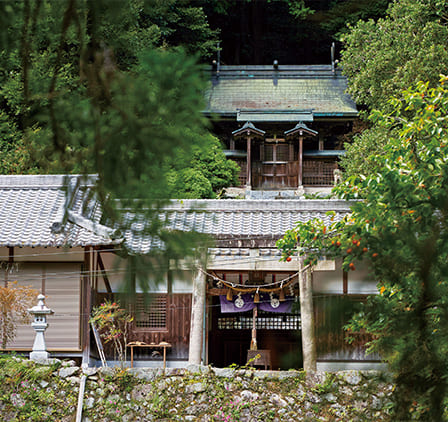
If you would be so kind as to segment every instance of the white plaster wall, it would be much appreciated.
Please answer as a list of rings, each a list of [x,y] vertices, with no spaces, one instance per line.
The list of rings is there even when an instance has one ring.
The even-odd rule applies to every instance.
[[[54,311],[53,315],[48,316],[47,320],[49,326],[45,334],[46,344],[49,350],[80,350],[80,290],[81,268],[79,263],[22,263],[18,271],[10,274],[9,280],[24,286],[30,286],[46,296],[46,305]],[[17,326],[17,335],[14,341],[9,345],[7,349],[24,350],[31,350],[34,339],[34,331],[29,324],[22,324]],[[37,298],[33,306],[37,303]]]
[[[193,271],[180,271],[178,272],[173,272],[172,279],[172,293],[192,293],[193,287]]]
[[[355,265],[356,271],[348,271],[348,294],[374,294],[379,293],[376,286],[377,282],[373,278],[368,268],[368,264],[365,262],[356,262]]]
[[[115,292],[123,291],[126,276],[128,268],[128,261],[110,253],[104,253],[102,256],[103,261],[112,290]],[[155,273],[150,271],[146,279],[136,279],[136,293],[142,293],[145,291],[153,293],[168,293],[168,277],[166,271],[156,275]],[[172,285],[171,289],[173,293],[192,293],[192,288],[193,272],[181,266],[181,270],[172,270],[172,277],[171,275]],[[100,274],[98,281],[98,292],[107,292],[105,285]],[[153,262],[154,268],[157,269],[157,263]]]
[[[313,293],[342,294],[343,292],[343,273],[340,265],[337,265],[335,271],[313,271],[312,275],[313,285]]]
[[[103,262],[111,288],[113,292],[117,292],[122,291],[124,287],[123,284],[126,278],[127,260],[123,259],[116,255],[112,253],[101,253],[101,255]],[[98,276],[98,291],[103,293],[107,292],[107,290],[101,275],[100,273]]]

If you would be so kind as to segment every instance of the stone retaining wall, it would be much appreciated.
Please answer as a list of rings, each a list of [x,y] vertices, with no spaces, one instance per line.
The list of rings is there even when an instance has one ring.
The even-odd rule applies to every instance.
[[[300,371],[256,371],[248,369],[217,368],[194,366],[184,369],[167,369],[165,373],[159,369],[136,368],[127,370],[107,368],[78,368],[73,361],[64,362],[52,360],[40,365],[17,358],[0,358],[0,414],[4,421],[73,421],[76,411],[80,383],[83,375],[87,377],[83,406],[84,421],[262,421],[372,421],[390,421],[388,410],[392,405],[391,398],[393,386],[383,373],[371,371],[343,371],[335,373],[316,372],[307,376]]]

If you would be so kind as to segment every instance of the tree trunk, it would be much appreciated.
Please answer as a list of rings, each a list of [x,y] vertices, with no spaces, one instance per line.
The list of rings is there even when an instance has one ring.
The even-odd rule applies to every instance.
[[[304,272],[302,271],[303,267],[303,258],[299,256],[299,280],[300,302],[301,316],[302,338],[303,366],[306,372],[311,372],[316,371],[316,343],[314,329],[313,300],[311,280],[311,269],[309,268]]]

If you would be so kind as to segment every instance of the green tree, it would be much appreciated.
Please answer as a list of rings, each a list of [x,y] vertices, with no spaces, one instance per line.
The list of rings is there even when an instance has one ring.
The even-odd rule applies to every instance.
[[[318,22],[320,26],[335,38],[339,39],[342,34],[346,33],[348,29],[348,25],[355,25],[359,20],[376,19],[384,16],[389,4],[392,0],[335,0],[327,2],[329,7],[316,11],[309,19]]]
[[[89,320],[100,332],[100,336],[104,339],[105,343],[111,343],[115,354],[118,358],[122,369],[124,367],[126,360],[126,345],[128,341],[128,334],[133,318],[126,309],[120,307],[120,304],[115,302],[106,301],[98,306],[93,308],[91,316]]]
[[[191,160],[187,163],[187,167],[180,168],[174,163],[168,172],[168,178],[172,191],[172,198],[213,198],[222,194],[224,188],[231,186],[236,184],[239,172],[239,166],[233,161],[226,159],[220,142],[217,138],[210,134],[205,134],[205,139],[202,145],[193,147],[192,156]],[[178,152],[176,156],[182,155]]]
[[[356,102],[371,109],[384,110],[390,98],[399,94],[403,90],[422,80],[430,82],[433,87],[438,83],[439,75],[448,67],[448,52],[446,48],[448,40],[448,5],[445,1],[435,0],[401,0],[391,3],[386,17],[376,20],[360,21],[343,37],[344,47],[341,60],[343,70],[349,81],[348,91]]]
[[[404,90],[421,80],[429,81],[430,86],[436,86],[440,73],[444,72],[448,65],[448,52],[446,48],[448,41],[448,6],[446,2],[435,0],[399,0],[390,4],[386,17],[375,20],[360,21],[354,26],[349,26],[349,32],[342,37],[344,44],[341,61],[344,73],[348,76],[348,91],[357,103],[369,112],[376,109],[386,112],[390,106],[389,99],[393,96],[398,96]],[[365,133],[353,137],[353,141],[345,145],[347,153],[342,162],[346,176],[360,174],[375,173],[378,169],[375,156],[380,153],[388,142],[388,138],[383,130],[376,125],[372,125]]]
[[[55,105],[61,106],[62,97],[75,104],[75,114],[85,108],[86,102],[95,99],[95,105],[106,108],[112,104],[107,97],[113,79],[116,88],[118,79],[135,77],[143,70],[140,61],[146,50],[153,49],[169,52],[183,47],[189,56],[207,58],[215,48],[217,32],[211,30],[202,8],[188,1],[171,0],[167,1],[152,0],[98,1],[68,1],[53,1],[2,2],[1,7],[3,25],[0,32],[1,47],[0,52],[0,130],[4,136],[0,146],[2,154],[2,173],[59,171],[61,166],[55,156],[46,164],[40,158],[43,147],[40,142],[50,132],[54,142],[61,141],[56,147],[60,151],[64,142],[58,139],[61,125],[56,125],[57,120],[62,122],[64,118]],[[74,154],[64,167],[70,171],[80,171],[79,156],[84,145],[70,146],[69,151]],[[171,77],[176,71],[172,66],[183,65],[174,59],[173,63],[164,62]],[[65,133],[74,132],[74,120],[69,118]],[[37,151],[32,147],[37,145],[29,142],[38,138]],[[24,155],[22,145],[27,149]],[[80,120],[87,123],[82,115]],[[190,67],[190,71],[199,71]]]
[[[205,82],[198,61],[200,52],[205,56],[210,52],[214,32],[207,29],[206,17],[201,8],[188,1],[138,1],[79,0],[49,1],[30,0],[22,2],[1,3],[0,10],[8,13],[7,25],[0,28],[0,95],[0,129],[5,138],[0,143],[2,158],[10,162],[2,163],[1,172],[16,172],[15,163],[19,164],[21,172],[98,173],[96,193],[104,212],[104,222],[125,232],[138,231],[138,236],[148,236],[160,249],[154,252],[156,259],[137,257],[128,260],[130,267],[126,275],[124,288],[134,288],[132,274],[138,272],[143,280],[152,271],[161,276],[169,262],[193,254],[199,241],[196,234],[168,230],[160,219],[160,208],[169,199],[172,192],[167,171],[173,162],[176,151],[182,152],[176,158],[176,166],[187,169],[197,148],[202,148],[207,140],[208,120],[203,116]]]
[[[448,90],[445,86],[448,80],[444,77],[436,88],[430,88],[430,83],[419,83],[416,88],[405,91],[401,97],[391,100],[389,113],[376,113],[376,124],[390,134],[384,153],[376,157],[382,170],[375,175],[351,177],[337,189],[342,198],[365,198],[353,203],[351,216],[327,226],[320,220],[299,224],[277,243],[285,257],[297,251],[311,263],[315,262],[319,254],[342,257],[344,270],[354,270],[358,260],[367,260],[378,283],[379,294],[370,298],[360,313],[355,316],[349,328],[353,332],[364,328],[373,336],[369,349],[379,351],[394,373],[397,386],[395,393],[395,420],[446,420],[445,403],[447,399],[448,351],[448,193],[446,186],[448,179]]]

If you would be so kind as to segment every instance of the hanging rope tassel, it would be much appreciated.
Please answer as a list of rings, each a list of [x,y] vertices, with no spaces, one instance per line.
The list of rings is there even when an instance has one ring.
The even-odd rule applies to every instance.
[[[258,288],[254,296],[254,303],[256,304],[260,303],[259,289]]]
[[[232,301],[233,299],[233,292],[231,288],[230,287],[227,291],[226,299],[229,301]]]
[[[280,302],[284,302],[285,300],[285,296],[284,291],[282,288],[279,293],[279,300]]]

